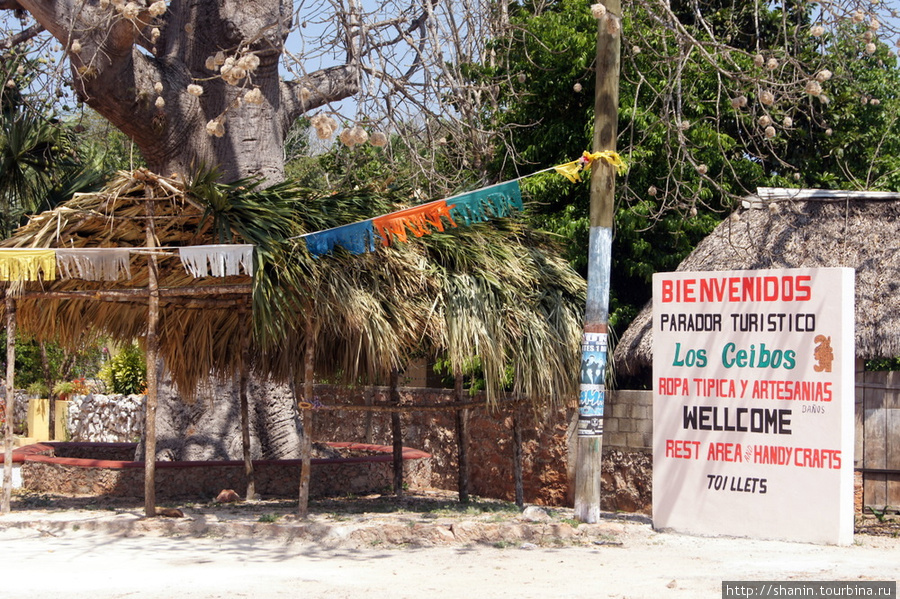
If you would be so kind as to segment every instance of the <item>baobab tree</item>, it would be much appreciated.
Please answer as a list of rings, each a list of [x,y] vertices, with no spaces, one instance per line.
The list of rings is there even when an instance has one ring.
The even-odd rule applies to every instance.
[[[425,144],[440,137],[428,115],[453,113],[448,122],[465,123],[474,112],[447,94],[466,94],[464,78],[453,72],[453,64],[480,58],[485,32],[499,22],[486,7],[441,5],[442,16],[435,14],[438,4],[428,1],[403,5],[387,0],[363,8],[357,0],[325,0],[312,5],[276,0],[173,0],[0,0],[0,9],[16,11],[23,21],[19,31],[8,30],[0,47],[23,47],[49,32],[68,67],[59,66],[54,74],[81,100],[130,137],[152,170],[165,174],[189,172],[201,165],[216,166],[226,181],[257,175],[272,183],[283,179],[283,144],[286,133],[300,116],[316,117],[312,124],[323,140],[336,136],[349,145],[366,141],[384,146],[387,126],[406,127],[412,123],[429,132]],[[353,114],[341,114],[333,103],[355,96]],[[293,30],[299,47],[286,47],[286,41]],[[376,97],[378,115],[370,111]]]
[[[481,1],[314,0],[306,3],[283,0],[0,0],[0,8],[22,15],[22,27],[5,31],[0,47],[13,49],[45,31],[54,37],[67,65],[55,71],[76,95],[132,138],[152,169],[162,173],[185,172],[198,165],[217,165],[226,181],[256,174],[274,182],[283,178],[283,140],[298,116],[316,117],[316,131],[322,138],[385,143],[384,132],[418,149],[413,157],[431,196],[452,189],[468,177],[488,179],[498,168],[541,161],[517,139],[524,128],[540,128],[546,119],[516,111],[510,119],[501,115],[533,94],[531,74],[521,65],[538,54],[514,49],[514,62],[507,61],[506,45],[521,36],[545,44],[523,25],[523,16],[570,12],[569,1],[516,3]],[[623,37],[623,77],[642,90],[628,114],[655,113],[665,130],[659,134],[675,141],[673,179],[657,185],[674,205],[696,189],[678,180],[698,176],[714,186],[711,167],[692,147],[691,134],[700,123],[689,112],[698,101],[697,73],[710,74],[718,81],[699,102],[717,107],[706,120],[714,125],[738,118],[748,121],[744,155],[784,160],[777,145],[782,133],[807,125],[816,132],[828,130],[829,76],[846,77],[847,69],[831,60],[840,40],[851,40],[859,49],[854,61],[883,53],[879,46],[894,37],[896,18],[891,4],[850,0],[797,1],[733,7],[727,3],[643,0],[623,5],[623,14],[606,16]],[[572,79],[553,82],[561,90],[589,84],[591,63],[576,50],[582,37],[571,20],[559,23],[567,43],[543,49],[573,61]],[[642,143],[645,124],[622,122],[623,150]],[[349,114],[341,112],[335,102],[353,97]],[[440,154],[442,169],[433,168]],[[543,102],[551,89],[536,97]]]
[[[359,90],[359,31],[348,24],[346,41],[347,63],[311,73],[290,83],[279,78],[279,65],[293,17],[292,4],[276,0],[253,1],[145,2],[63,0],[55,1],[0,1],[0,8],[24,10],[59,42],[70,64],[70,79],[75,95],[132,138],[152,170],[164,173],[184,173],[200,165],[217,166],[227,180],[256,175],[275,181],[283,178],[282,140],[287,129],[297,117],[328,102],[347,98]]]

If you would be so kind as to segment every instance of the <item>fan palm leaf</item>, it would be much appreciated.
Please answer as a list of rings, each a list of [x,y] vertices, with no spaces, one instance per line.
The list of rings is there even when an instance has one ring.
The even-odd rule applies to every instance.
[[[584,281],[562,261],[547,238],[509,219],[456,229],[357,256],[340,249],[320,259],[311,255],[298,235],[358,221],[404,207],[401,193],[365,190],[328,194],[310,191],[290,182],[263,189],[254,180],[220,185],[212,174],[199,173],[189,184],[139,171],[118,173],[100,192],[77,195],[57,209],[33,217],[6,245],[20,247],[142,247],[146,239],[145,198],[153,198],[155,229],[161,247],[227,242],[255,245],[255,275],[216,280],[192,279],[172,256],[160,255],[160,286],[169,289],[208,287],[217,292],[201,302],[173,299],[163,301],[159,331],[161,352],[177,384],[185,392],[212,374],[231,375],[238,363],[244,330],[242,320],[252,315],[254,368],[285,382],[297,379],[307,346],[315,347],[316,374],[349,383],[378,380],[392,369],[404,367],[412,356],[447,354],[456,369],[479,357],[492,401],[500,398],[510,368],[516,374],[511,391],[537,399],[560,399],[575,390]],[[66,345],[80,341],[85,328],[124,342],[145,335],[147,300],[119,301],[24,296],[19,302],[20,325],[40,338],[53,338]],[[45,290],[146,289],[149,274],[141,257],[130,280],[113,283],[89,283],[73,280],[45,282]],[[251,285],[252,296],[239,291],[239,285]]]

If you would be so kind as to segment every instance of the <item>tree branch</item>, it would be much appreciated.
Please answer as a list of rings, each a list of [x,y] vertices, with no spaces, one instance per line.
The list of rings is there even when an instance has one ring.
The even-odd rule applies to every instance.
[[[284,117],[283,128],[285,132],[297,118],[307,112],[330,102],[334,102],[350,97],[359,91],[359,76],[358,69],[352,65],[341,65],[320,70],[310,74],[298,80],[282,83],[282,100],[284,104]]]
[[[31,39],[45,30],[45,29],[41,24],[37,23],[18,33],[10,36],[4,40],[0,41],[0,49],[7,50],[15,46]],[[0,2],[0,9],[6,8],[2,2]]]

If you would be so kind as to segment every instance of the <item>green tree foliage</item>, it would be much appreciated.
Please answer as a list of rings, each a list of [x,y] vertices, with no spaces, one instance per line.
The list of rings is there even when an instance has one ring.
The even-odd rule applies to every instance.
[[[618,149],[631,167],[617,182],[610,323],[621,330],[649,298],[651,273],[671,270],[731,211],[737,199],[763,186],[896,189],[898,145],[896,88],[900,81],[895,58],[878,38],[879,25],[874,18],[857,16],[840,19],[830,29],[813,30],[826,13],[805,1],[760,7],[709,0],[701,3],[673,2],[668,13],[652,2],[628,4],[622,22]],[[548,3],[523,3],[512,6],[508,34],[490,41],[492,60],[470,65],[466,72],[476,84],[495,83],[503,111],[482,114],[483,122],[502,127],[519,124],[502,148],[515,148],[515,168],[498,145],[492,168],[499,178],[509,178],[572,160],[591,147],[593,130],[594,66],[598,23],[582,1],[564,0]],[[563,237],[572,264],[585,272],[588,229],[588,183],[572,184],[556,175],[527,179],[524,185],[533,201],[534,223]]]
[[[146,374],[146,361],[143,351],[134,343],[123,348],[106,362],[101,369],[99,375],[106,385],[107,392],[122,394],[142,394],[147,385]]]
[[[92,378],[96,376],[102,362],[101,343],[97,342],[87,343],[77,351],[66,351],[54,343],[44,343],[43,350],[40,342],[20,334],[16,337],[16,388],[26,388],[36,382],[52,388],[55,382],[70,380],[76,378]],[[0,347],[6,347],[6,330],[1,330],[0,335]],[[0,362],[0,371],[6,372],[5,351]]]
[[[34,73],[38,72],[36,60],[23,53],[11,52],[0,57],[0,70],[7,74],[6,85],[0,86],[0,235],[7,236],[31,213],[52,208],[70,197],[74,193],[98,188],[113,164],[105,164],[98,147],[109,145],[110,137],[94,136],[98,143],[88,143],[77,135],[85,128],[81,125],[70,125],[55,114],[52,101],[30,88],[34,83]]]

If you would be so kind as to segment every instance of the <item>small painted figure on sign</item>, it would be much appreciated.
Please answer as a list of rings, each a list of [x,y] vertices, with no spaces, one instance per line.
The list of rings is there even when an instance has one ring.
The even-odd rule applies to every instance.
[[[814,367],[814,371],[819,372],[831,372],[834,358],[834,353],[831,344],[831,336],[818,335],[814,338],[814,342],[818,344],[815,349],[814,353],[814,357],[818,363]]]

